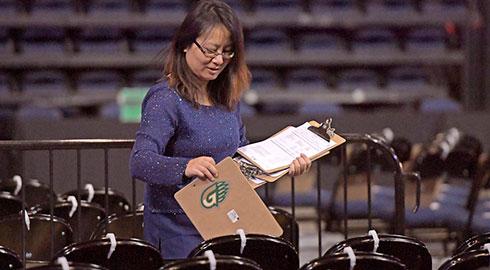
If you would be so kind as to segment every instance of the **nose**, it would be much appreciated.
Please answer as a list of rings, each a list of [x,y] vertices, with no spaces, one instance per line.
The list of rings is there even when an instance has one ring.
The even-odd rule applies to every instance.
[[[217,65],[220,65],[224,63],[224,60],[222,54],[220,54],[218,55],[212,59],[212,62]]]

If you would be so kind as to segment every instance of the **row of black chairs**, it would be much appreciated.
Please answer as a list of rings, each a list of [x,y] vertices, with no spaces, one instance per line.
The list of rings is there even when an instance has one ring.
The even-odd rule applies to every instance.
[[[204,241],[191,252],[188,259],[166,261],[162,259],[157,249],[138,239],[106,238],[76,243],[62,249],[53,257],[52,265],[61,257],[71,262],[98,265],[110,269],[210,269],[210,264],[213,259],[217,269],[300,269],[304,270],[327,269],[389,269],[432,270],[432,258],[424,244],[416,239],[400,235],[387,234],[353,237],[340,242],[333,246],[320,257],[312,260],[300,267],[298,253],[290,243],[282,239],[263,235],[248,234],[246,238],[245,247],[242,249],[242,239],[236,235],[223,236]],[[451,257],[444,262],[438,269],[443,270],[457,270],[461,269],[470,270],[490,267],[489,240],[488,232],[466,240]],[[5,269],[16,269],[22,265],[18,256],[11,250],[2,247],[0,263],[11,267]],[[55,265],[47,269],[58,269]],[[211,249],[213,258],[208,254]]]

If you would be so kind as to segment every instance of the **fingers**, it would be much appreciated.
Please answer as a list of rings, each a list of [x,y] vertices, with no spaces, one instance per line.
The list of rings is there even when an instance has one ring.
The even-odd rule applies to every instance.
[[[289,175],[291,175],[295,176],[300,175],[308,171],[311,167],[311,161],[306,155],[302,154],[294,160],[293,161],[289,169]]]
[[[190,177],[197,177],[203,180],[208,180],[212,181],[218,176],[218,172],[216,168],[216,164],[213,158],[204,156],[193,159],[189,161],[185,170],[185,176]]]

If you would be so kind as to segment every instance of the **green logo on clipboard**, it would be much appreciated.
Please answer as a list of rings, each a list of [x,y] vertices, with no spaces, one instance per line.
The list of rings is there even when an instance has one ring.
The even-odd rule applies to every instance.
[[[208,209],[214,207],[218,207],[220,203],[222,203],[225,199],[228,193],[229,187],[228,183],[225,181],[219,181],[215,183],[214,183],[208,187],[202,192],[201,197],[201,204],[203,207]]]

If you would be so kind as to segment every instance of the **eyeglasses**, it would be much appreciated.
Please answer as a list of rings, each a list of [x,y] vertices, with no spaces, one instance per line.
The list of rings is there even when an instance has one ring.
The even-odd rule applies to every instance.
[[[234,57],[235,53],[236,52],[230,51],[226,51],[220,52],[208,49],[202,46],[196,41],[194,41],[194,43],[200,50],[205,56],[212,59],[220,55],[224,58],[222,59],[228,60]]]

